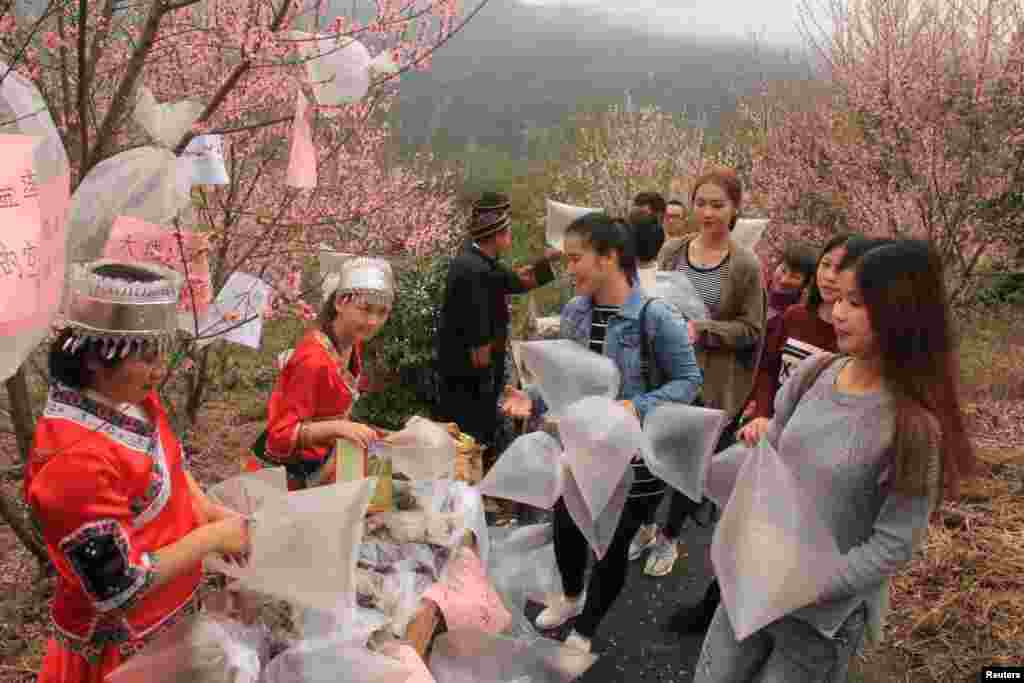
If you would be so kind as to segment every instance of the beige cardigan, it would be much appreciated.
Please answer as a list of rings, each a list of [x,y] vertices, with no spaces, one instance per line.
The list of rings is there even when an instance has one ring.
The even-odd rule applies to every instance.
[[[766,305],[760,262],[753,252],[730,239],[729,244],[729,277],[722,282],[721,307],[713,320],[694,321],[699,340],[697,359],[704,373],[703,398],[705,406],[724,410],[733,418],[739,415],[750,398],[764,344]],[[658,256],[659,270],[675,271],[684,258],[689,244],[700,233],[694,233],[666,242]]]

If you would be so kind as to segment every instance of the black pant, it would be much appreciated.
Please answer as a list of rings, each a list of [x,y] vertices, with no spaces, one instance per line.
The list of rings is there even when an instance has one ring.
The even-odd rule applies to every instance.
[[[674,539],[678,538],[683,525],[688,517],[692,516],[701,506],[704,501],[694,502],[685,495],[675,490],[670,490],[669,508],[663,534],[669,539]],[[738,420],[733,420],[724,430],[715,447],[714,452],[718,453],[734,445],[737,440]],[[652,516],[648,523],[653,522],[653,511]]]
[[[575,625],[575,630],[583,636],[589,638],[593,636],[602,620],[621,592],[625,584],[628,568],[628,550],[631,540],[640,527],[662,500],[659,494],[642,498],[628,499],[613,539],[605,556],[596,563],[590,579],[585,606]],[[557,563],[567,597],[577,597],[583,592],[585,572],[591,553],[587,541],[572,519],[561,498],[554,507],[554,544]]]
[[[472,374],[460,375],[440,374],[439,399],[435,414],[438,421],[455,422],[463,432],[472,435],[480,444],[493,445],[498,425],[498,402],[504,387],[505,365],[505,351],[491,353],[491,364],[486,368],[481,369]]]

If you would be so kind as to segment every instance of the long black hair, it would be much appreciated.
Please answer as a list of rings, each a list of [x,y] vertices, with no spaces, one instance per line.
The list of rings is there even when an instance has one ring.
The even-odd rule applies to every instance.
[[[573,235],[580,238],[585,244],[600,256],[606,256],[611,253],[617,254],[617,266],[624,273],[631,284],[635,284],[637,264],[634,240],[630,237],[628,225],[623,221],[615,219],[602,212],[592,212],[575,219],[566,229],[566,236]]]
[[[809,286],[807,300],[807,308],[811,311],[816,311],[819,306],[824,302],[819,288],[817,282],[817,273],[825,256],[838,247],[845,246],[848,241],[854,237],[863,237],[857,233],[840,233],[829,239],[824,246],[819,254]]]

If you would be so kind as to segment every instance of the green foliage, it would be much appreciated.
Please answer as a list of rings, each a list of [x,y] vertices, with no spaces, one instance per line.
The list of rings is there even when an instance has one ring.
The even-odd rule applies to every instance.
[[[419,395],[414,387],[401,383],[396,383],[381,391],[363,395],[353,408],[352,415],[353,420],[392,430],[402,429],[409,417],[416,415],[429,416],[433,405]]]
[[[995,275],[983,286],[979,288],[975,296],[976,303],[985,306],[1006,304],[1011,305],[1024,305],[1024,272],[1008,272]]]

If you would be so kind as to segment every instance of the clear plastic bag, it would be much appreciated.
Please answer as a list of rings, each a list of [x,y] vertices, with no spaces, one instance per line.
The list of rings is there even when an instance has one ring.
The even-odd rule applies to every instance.
[[[710,316],[703,300],[688,277],[684,273],[677,271],[657,271],[654,275],[654,285],[646,292],[651,296],[661,299],[670,304],[688,320],[708,320]]]
[[[724,411],[668,402],[659,405],[647,415],[643,428],[644,433],[650,442],[643,452],[645,462],[653,474],[694,501],[699,502],[703,498],[707,469],[717,442],[729,421],[729,417]]]
[[[394,470],[398,471],[415,480],[449,479],[453,477],[456,457],[456,445],[447,428],[436,422],[414,415],[407,422],[403,429],[390,435],[375,444],[380,455],[391,458]]]
[[[567,477],[563,496],[563,500],[570,515],[594,551],[598,559],[602,559],[606,554],[616,532],[633,480],[632,468],[628,466],[627,470],[599,515],[595,517],[591,512],[585,501],[574,477]]]
[[[277,656],[265,667],[261,683],[335,683],[340,680],[349,683],[406,683],[411,675],[407,666],[395,658],[369,651],[365,646],[328,639],[301,642]]]
[[[158,144],[167,149],[173,148],[192,127],[204,110],[204,105],[198,101],[186,99],[176,102],[158,103],[150,90],[143,85],[139,90],[133,115],[135,119]]]
[[[742,640],[773,621],[814,602],[841,566],[842,558],[832,533],[820,520],[808,495],[766,440],[762,440],[743,466],[733,491],[715,531],[711,549],[711,557],[722,591],[723,601],[738,640]]]
[[[456,520],[462,522],[452,530],[444,546],[454,548],[461,545],[467,532],[472,532],[475,538],[478,554],[485,564],[489,557],[489,539],[482,497],[476,487],[471,486],[464,482],[445,479],[409,482],[414,494],[427,510],[448,515],[454,515]]]
[[[268,632],[264,626],[248,626],[232,621],[200,614],[184,620],[159,637],[108,675],[107,680],[113,683],[172,683],[185,680],[195,683],[256,683],[260,678],[262,666],[268,655]]]
[[[518,527],[495,528],[491,532],[494,549],[488,573],[497,591],[501,594],[514,618],[512,631],[520,633],[536,633],[534,628],[523,613],[527,600],[548,605],[553,598],[565,594],[562,580],[555,561],[552,525],[548,523]]]
[[[548,244],[558,249],[563,249],[565,232],[571,223],[576,219],[590,213],[603,212],[603,209],[576,206],[558,202],[549,199],[545,202],[547,209],[545,237]]]
[[[565,451],[564,456],[567,466],[592,517],[599,518],[630,466],[631,459],[642,452],[647,442],[637,418],[616,401],[604,396],[589,396],[570,404],[558,421],[558,431]]]
[[[179,158],[167,150],[151,147],[140,147],[128,150],[101,162],[88,173],[72,196],[68,224],[68,237],[67,248],[69,261],[85,261],[97,259],[102,255],[116,218],[123,215],[157,225],[170,225],[179,212],[189,207],[192,175],[191,160]]]
[[[479,490],[483,495],[517,501],[534,507],[550,509],[562,494],[565,474],[561,446],[552,436],[543,432],[533,432],[517,437],[502,454],[479,485]]]
[[[290,36],[294,40],[300,40],[299,49],[306,61],[307,76],[318,104],[328,106],[338,106],[359,101],[367,94],[370,86],[370,69],[373,61],[367,48],[357,40],[341,37],[341,43],[333,37],[321,37],[312,34],[293,31]]]
[[[478,631],[461,630],[442,633],[434,641],[429,664],[430,669],[437,683],[568,683],[583,674],[598,658],[594,655],[568,647],[557,641],[538,636],[532,637],[517,637],[497,636]]]
[[[255,512],[250,534],[251,549],[246,566],[225,565],[224,573],[239,579],[243,587],[311,607],[327,605],[348,606],[354,604],[354,573],[359,544],[363,535],[363,522],[374,484],[373,480],[345,482],[277,495],[268,492],[261,507]]]
[[[738,219],[730,237],[742,246],[752,250],[761,239],[764,232],[769,222],[769,219]]]
[[[618,393],[621,379],[619,371],[612,360],[602,355],[590,351],[582,345],[570,340],[559,339],[524,342],[519,346],[519,354],[527,373],[536,379],[536,384],[552,416],[560,416],[570,405],[588,396],[602,396],[613,399]]]
[[[741,469],[749,458],[753,451],[740,441],[727,449],[711,457],[705,477],[704,495],[716,503],[719,508],[724,508],[728,502],[731,496]]]

